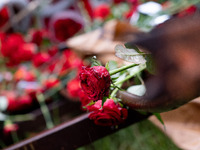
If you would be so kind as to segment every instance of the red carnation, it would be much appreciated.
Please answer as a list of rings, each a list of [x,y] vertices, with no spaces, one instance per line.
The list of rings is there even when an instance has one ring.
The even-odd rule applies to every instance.
[[[82,69],[80,73],[81,86],[83,90],[88,97],[89,99],[94,100],[98,100],[103,99],[104,96],[108,96],[109,94],[109,89],[111,81],[109,72],[108,72],[106,68],[102,66],[96,66],[92,67],[82,67]]]
[[[96,18],[105,19],[106,19],[106,16],[107,18],[110,14],[110,9],[109,5],[105,4],[103,4],[99,5],[95,10],[94,13]]]
[[[127,118],[128,114],[128,113],[127,109],[123,108],[118,104],[115,103],[113,99],[107,99],[102,108],[100,104],[103,102],[100,100],[96,102],[98,104],[94,104],[92,108],[89,109],[93,111],[89,116],[90,119],[93,120],[96,125],[107,126],[117,125],[121,123]]]

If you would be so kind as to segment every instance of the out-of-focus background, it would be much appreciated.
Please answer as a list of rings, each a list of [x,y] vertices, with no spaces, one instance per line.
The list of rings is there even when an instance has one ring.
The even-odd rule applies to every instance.
[[[197,13],[199,13],[199,4],[198,0],[156,0],[152,1],[148,0],[42,0],[1,0],[0,3],[0,148],[4,148],[45,130],[50,129],[79,115],[85,113],[84,107],[88,102],[82,100],[78,74],[83,65],[90,65],[91,57],[94,56],[104,65],[110,60],[116,61],[119,65],[126,64],[126,62],[116,57],[114,47],[118,44],[124,44],[136,38],[136,35],[148,32],[155,28],[159,28],[164,22],[172,18],[180,18]],[[172,134],[179,126],[174,127],[172,122],[177,119],[168,119],[174,114],[163,114],[165,127],[153,117],[146,120],[130,126],[115,133],[78,149],[79,150],[101,149],[102,150],[167,150],[169,149],[174,150],[182,148],[191,148],[196,143],[181,144],[185,140],[178,140],[175,136],[180,137],[182,132],[184,132],[184,124],[188,121],[183,118],[182,129],[178,134]],[[173,113],[176,114],[182,114],[192,107],[187,109],[183,109]],[[198,132],[193,134],[198,136]],[[178,118],[180,116],[174,115]],[[168,128],[168,122],[170,127]]]

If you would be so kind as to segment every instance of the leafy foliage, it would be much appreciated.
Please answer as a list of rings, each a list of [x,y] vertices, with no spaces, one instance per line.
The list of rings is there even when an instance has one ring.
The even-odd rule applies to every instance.
[[[96,56],[93,56],[91,59],[91,64],[92,68],[94,66],[102,66],[101,62],[96,59]]]
[[[161,123],[164,127],[165,128],[164,122],[161,117],[160,113],[153,113],[155,116]]]
[[[146,90],[145,86],[143,85],[133,85],[135,86],[130,86],[127,90],[128,92],[136,95],[141,96],[145,94]]]
[[[110,62],[106,63],[106,66],[105,66],[108,71],[109,71],[113,70],[117,68],[117,62],[115,61],[108,61]]]
[[[118,44],[115,48],[115,53],[116,51],[115,55],[120,58],[129,62],[132,62],[136,64],[144,64],[146,61],[142,55],[146,55],[146,53],[138,53],[137,50],[133,49],[129,49],[124,47],[125,46],[119,45]]]

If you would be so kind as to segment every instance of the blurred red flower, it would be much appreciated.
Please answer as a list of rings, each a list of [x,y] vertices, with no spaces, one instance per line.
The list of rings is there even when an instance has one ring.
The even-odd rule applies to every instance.
[[[191,6],[188,8],[182,11],[177,14],[178,17],[184,17],[184,16],[193,14],[197,11],[197,7],[193,5],[194,6]]]
[[[60,80],[59,80],[55,78],[52,78],[48,79],[43,83],[43,87],[44,91],[47,90],[52,89],[50,88],[55,88],[59,86],[60,86]]]
[[[31,60],[35,53],[36,53],[37,49],[36,45],[32,43],[26,43],[23,38],[21,34],[15,33],[13,34],[12,34],[5,36],[2,35],[1,37],[1,41],[2,45],[1,50],[2,55],[7,58],[7,65],[9,66],[13,66],[17,65],[21,62],[24,61]]]
[[[59,49],[58,51],[58,47],[54,46],[52,46],[52,47],[48,49],[48,54],[51,56],[53,56],[58,53]]]
[[[32,61],[34,66],[37,67],[41,66],[41,65],[50,60],[50,57],[48,53],[42,52],[40,53],[38,53],[34,56]]]
[[[79,71],[83,65],[83,60],[76,55],[76,53],[69,49],[68,49],[64,51],[63,51],[62,55],[59,58],[59,59],[53,61],[49,67],[49,71],[53,72],[52,71],[56,68],[57,65],[60,69],[58,69],[57,73],[62,76],[63,75],[72,69],[76,69],[78,71],[77,74],[79,74]]]
[[[106,4],[102,4],[98,6],[97,6],[94,11],[94,16],[97,18],[101,19],[105,19],[109,16],[111,12],[110,11],[110,6]]]
[[[124,17],[127,19],[130,19],[132,15],[136,12],[139,4],[139,1],[137,0],[128,0],[128,1],[131,5],[131,6],[130,10],[124,13]]]
[[[22,61],[26,61],[31,60],[36,53],[37,52],[37,48],[35,44],[31,43],[26,43],[22,44],[19,46],[18,53],[13,53],[16,54],[12,56],[14,56],[14,59],[18,59]]]
[[[23,80],[28,81],[32,81],[36,79],[36,77],[33,72],[29,71],[25,68],[24,67],[20,67],[14,74],[14,78],[16,81]]]
[[[75,52],[71,50],[68,50],[64,51],[63,55],[64,55],[66,62],[65,60],[64,68],[70,68],[68,67],[75,68],[81,68],[83,65],[83,60],[77,56]]]
[[[113,0],[114,5],[115,4],[118,4],[122,2],[125,2],[127,0]]]
[[[9,13],[7,7],[3,7],[0,11],[0,28],[4,26],[9,19]]]
[[[38,46],[40,46],[42,42],[44,34],[44,31],[42,30],[31,30],[29,34],[30,34],[31,38],[31,42],[34,43]]]
[[[94,14],[92,6],[90,2],[90,0],[82,0],[82,1],[87,12],[91,19],[92,21],[94,18]]]
[[[60,19],[56,20],[54,24],[53,25],[53,29],[55,33],[53,34],[55,34],[55,38],[60,41],[64,41],[69,38],[71,37],[79,31],[82,27],[82,25],[74,20],[73,20],[69,18],[62,18],[64,19]]]
[[[79,78],[75,78],[75,79],[70,80],[67,84],[66,88],[67,92],[71,98],[76,98],[80,96],[81,89],[80,84],[80,79]]]
[[[17,33],[13,33],[13,34],[8,35],[1,39],[2,45],[1,51],[3,56],[8,57],[12,57],[13,54],[17,52],[21,44],[24,44],[25,42],[22,35]]]
[[[9,112],[13,112],[22,110],[27,109],[31,106],[33,101],[32,102],[32,98],[28,95],[17,96],[15,95],[7,95],[8,100],[8,104],[7,111]]]
[[[17,124],[6,124],[3,129],[4,134],[6,135],[10,135],[11,133],[12,132],[17,131],[19,127]]]

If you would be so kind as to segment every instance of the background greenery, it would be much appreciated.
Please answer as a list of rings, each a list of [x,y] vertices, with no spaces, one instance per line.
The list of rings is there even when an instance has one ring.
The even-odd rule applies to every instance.
[[[133,125],[132,125],[113,134],[94,142],[89,145],[82,147],[76,150],[181,150],[177,147],[176,147],[174,143],[159,129],[148,120],[146,120]]]

